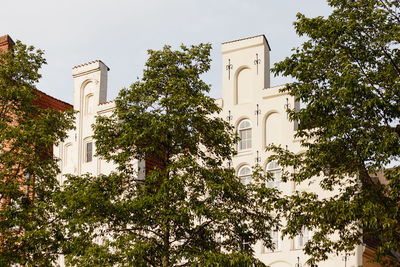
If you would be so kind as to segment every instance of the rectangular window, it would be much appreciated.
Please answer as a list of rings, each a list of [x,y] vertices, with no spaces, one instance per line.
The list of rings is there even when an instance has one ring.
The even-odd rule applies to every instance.
[[[239,131],[239,136],[241,140],[240,139],[239,146],[239,150],[243,150],[250,149],[251,147],[251,129],[245,129],[247,130],[243,130]]]
[[[88,142],[87,144],[86,142],[86,162],[90,162],[92,161],[93,147],[92,142]]]
[[[271,240],[274,248],[272,249],[271,249],[264,247],[263,248],[264,251],[262,251],[263,253],[279,251],[281,250],[281,242],[282,238],[281,233],[278,228],[273,230],[272,229],[270,233],[271,235]]]
[[[138,180],[143,181],[144,181],[146,173],[146,160],[144,159],[138,159]]]
[[[294,249],[300,249],[304,248],[306,242],[310,240],[312,237],[312,232],[306,228],[304,227],[303,226],[301,233],[295,237],[294,242]]]

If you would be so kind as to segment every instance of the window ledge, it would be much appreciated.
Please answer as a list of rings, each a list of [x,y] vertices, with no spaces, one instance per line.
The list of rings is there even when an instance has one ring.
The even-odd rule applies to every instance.
[[[274,251],[265,251],[260,254],[269,254],[282,252],[282,250],[276,250]]]
[[[249,155],[253,154],[252,150],[241,150],[243,151],[238,151],[237,155],[235,156],[242,156]]]
[[[292,248],[291,251],[299,251],[304,249],[304,247],[302,248]]]

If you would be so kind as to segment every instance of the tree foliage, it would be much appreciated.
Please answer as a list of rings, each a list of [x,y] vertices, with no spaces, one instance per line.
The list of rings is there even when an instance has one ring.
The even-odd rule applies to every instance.
[[[265,187],[261,176],[251,185],[245,186],[237,178],[232,168],[226,167],[234,154],[234,148],[237,140],[230,125],[217,116],[220,110],[213,99],[206,95],[210,88],[199,76],[210,69],[209,44],[187,47],[181,45],[181,50],[174,51],[168,45],[159,51],[149,50],[149,57],[141,80],[136,81],[128,88],[122,89],[116,101],[116,107],[112,117],[98,117],[94,130],[97,156],[115,163],[117,170],[108,175],[76,177],[71,175],[61,198],[61,215],[66,220],[68,237],[65,253],[69,263],[81,266],[106,265],[129,266],[160,266],[193,265],[214,266],[263,265],[253,257],[252,245],[258,240],[264,240],[265,246],[272,247],[269,232],[277,220],[270,214],[272,207],[264,196],[275,193]],[[138,178],[137,160],[145,160],[147,165],[145,179]]]
[[[0,54],[0,198],[0,266],[7,266],[14,264],[21,264],[29,266],[48,266],[57,256],[61,232],[57,222],[53,221],[54,213],[53,196],[59,189],[56,177],[59,171],[56,159],[51,156],[53,146],[66,137],[65,131],[72,128],[72,111],[63,113],[59,111],[41,109],[35,103],[39,96],[35,84],[41,76],[38,72],[40,68],[45,62],[42,51],[27,46],[18,41],[12,50]]]
[[[332,15],[325,17],[308,18],[301,14],[297,16],[298,20],[294,24],[298,35],[307,37],[307,41],[294,50],[293,54],[275,65],[274,73],[294,77],[296,81],[283,89],[302,102],[302,108],[289,110],[291,120],[297,120],[301,123],[296,135],[307,151],[299,155],[277,148],[271,148],[276,152],[279,163],[289,169],[294,168],[294,172],[287,172],[284,178],[298,182],[317,182],[324,189],[332,192],[330,197],[323,199],[312,193],[298,192],[289,198],[283,206],[288,222],[285,233],[293,236],[304,226],[314,229],[315,233],[312,241],[307,244],[305,251],[313,256],[312,260],[324,260],[330,252],[352,251],[356,245],[362,243],[377,244],[378,260],[382,260],[381,256],[400,250],[400,214],[399,209],[400,169],[398,165],[400,153],[399,126],[400,110],[400,2],[396,0],[329,0],[329,4],[333,9]],[[375,177],[377,172],[382,170],[391,164],[395,167],[385,171],[385,177],[388,183],[380,183]],[[335,232],[337,239],[331,238]]]

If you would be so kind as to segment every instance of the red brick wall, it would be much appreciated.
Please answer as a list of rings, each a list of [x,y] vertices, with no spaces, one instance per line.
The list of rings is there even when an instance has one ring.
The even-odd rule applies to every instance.
[[[5,35],[0,37],[0,53],[3,52],[7,51],[12,48],[15,43],[14,42],[9,35]]]
[[[155,169],[155,168],[159,168],[161,169],[163,168],[163,164],[162,163],[158,161],[153,158],[146,156],[145,161],[145,172],[146,174],[151,171]]]

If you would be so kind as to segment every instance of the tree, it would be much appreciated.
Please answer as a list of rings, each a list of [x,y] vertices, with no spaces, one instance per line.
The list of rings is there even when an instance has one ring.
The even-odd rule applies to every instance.
[[[290,119],[300,121],[300,126],[295,136],[308,151],[299,155],[274,147],[269,148],[276,152],[276,157],[287,170],[294,169],[294,173],[287,171],[284,179],[299,182],[318,182],[322,188],[332,192],[332,196],[321,200],[315,193],[298,192],[285,201],[283,206],[288,222],[284,232],[293,237],[303,226],[315,230],[313,240],[307,244],[305,251],[312,256],[311,261],[327,259],[327,253],[353,250],[357,244],[372,241],[377,244],[377,260],[382,260],[382,256],[400,250],[400,210],[399,201],[400,169],[398,165],[400,153],[399,125],[400,113],[400,2],[395,0],[329,0],[329,5],[334,9],[331,15],[327,17],[308,18],[298,13],[295,27],[298,35],[309,38],[301,46],[295,49],[293,54],[274,66],[274,73],[293,77],[296,81],[282,89],[302,102],[301,108],[289,110]],[[395,165],[392,169],[385,169],[385,177],[389,184],[379,182],[375,177],[377,173],[390,165]],[[338,240],[331,238],[334,233],[338,234]]]
[[[39,108],[37,101],[39,97],[35,84],[41,76],[38,72],[40,68],[45,62],[42,51],[27,46],[18,41],[12,50],[0,54],[0,217],[0,266],[8,266],[15,264],[20,264],[32,266],[48,266],[57,256],[61,231],[54,219],[54,203],[52,198],[59,189],[56,177],[59,172],[57,161],[51,154],[53,146],[59,143],[66,135],[66,130],[72,128],[72,111],[63,112],[54,110]]]
[[[274,194],[273,190],[266,188],[261,177],[255,176],[253,185],[245,186],[238,180],[232,168],[226,167],[234,154],[234,147],[237,141],[230,125],[216,115],[221,111],[213,99],[205,94],[210,88],[199,76],[210,69],[209,44],[188,47],[181,46],[181,50],[174,51],[167,45],[160,51],[148,50],[149,56],[142,78],[120,92],[115,102],[115,111],[111,117],[98,117],[94,130],[97,155],[116,164],[117,170],[109,175],[76,177],[71,175],[60,199],[61,216],[65,219],[69,237],[65,252],[70,264],[82,266],[104,265],[131,266],[160,266],[193,265],[214,266],[263,265],[253,257],[252,245],[261,238],[267,247],[272,247],[269,231],[277,223],[275,217],[270,214],[272,207],[262,195]],[[145,160],[147,165],[145,178],[140,180],[135,165],[136,160]]]

